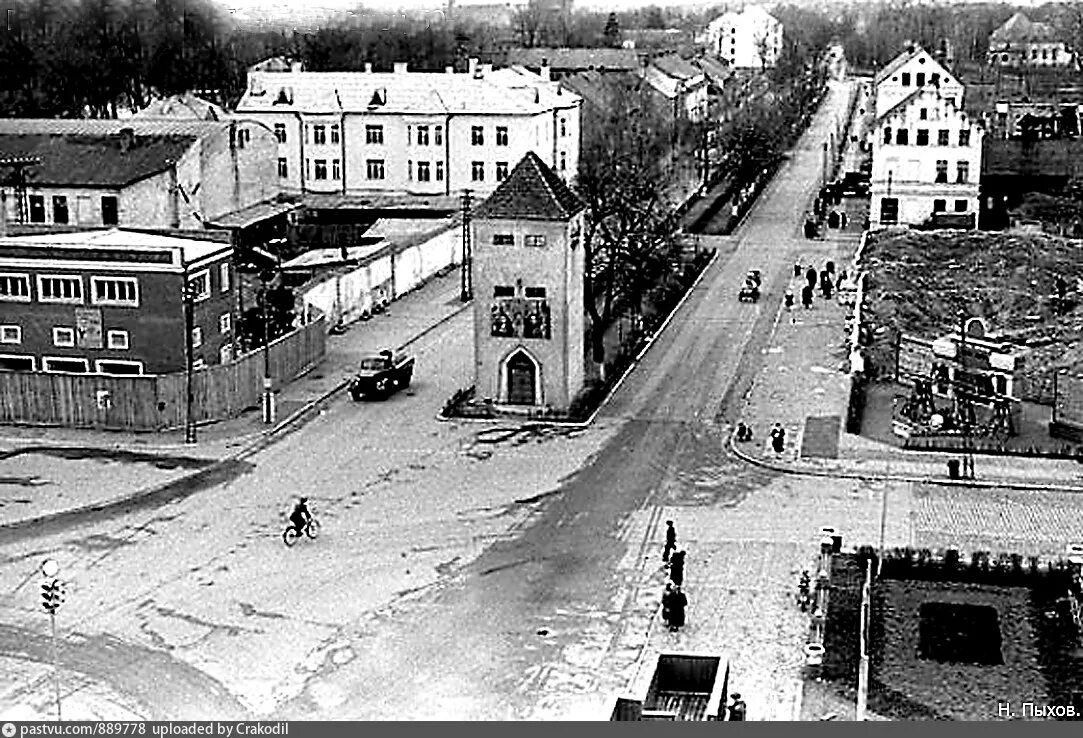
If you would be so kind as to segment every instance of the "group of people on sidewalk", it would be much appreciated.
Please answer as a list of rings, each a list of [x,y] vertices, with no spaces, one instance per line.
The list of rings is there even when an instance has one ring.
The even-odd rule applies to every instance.
[[[687,597],[682,590],[686,552],[682,550],[677,550],[676,539],[676,532],[673,521],[667,521],[666,540],[663,552],[663,561],[669,572],[669,580],[662,598],[662,617],[671,632],[675,632],[685,624],[685,615],[688,602]]]
[[[834,262],[829,260],[819,272],[814,266],[803,267],[799,262],[794,264],[794,281],[800,280],[804,274],[804,283],[800,288],[802,306],[806,309],[812,309],[815,293],[818,286],[824,300],[830,300],[838,286],[842,284],[848,278],[844,269],[837,274]],[[784,296],[784,306],[791,315],[791,323],[796,323],[796,318],[792,313],[795,303],[795,295],[792,287],[788,287]]]

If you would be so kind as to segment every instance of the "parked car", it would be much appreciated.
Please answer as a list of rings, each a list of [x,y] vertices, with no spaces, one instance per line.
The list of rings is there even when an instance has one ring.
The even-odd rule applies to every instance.
[[[761,270],[749,270],[746,276],[744,285],[739,291],[738,297],[739,301],[757,302],[760,296],[760,286],[762,282],[762,277]]]
[[[348,389],[353,400],[358,401],[365,397],[385,398],[394,392],[410,385],[415,361],[413,357],[401,353],[397,355],[390,350],[385,350],[376,355],[364,358],[361,362],[359,370],[350,382]]]
[[[870,194],[870,179],[869,175],[862,172],[846,172],[841,180],[835,183],[837,192],[843,196],[866,197]]]

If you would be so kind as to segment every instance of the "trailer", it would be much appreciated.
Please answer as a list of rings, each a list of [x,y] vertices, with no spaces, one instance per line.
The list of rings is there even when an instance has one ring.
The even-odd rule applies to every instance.
[[[610,715],[610,721],[718,721],[727,719],[725,703],[730,681],[730,666],[728,657],[721,653],[674,652],[655,654],[643,662],[628,695],[615,698]]]

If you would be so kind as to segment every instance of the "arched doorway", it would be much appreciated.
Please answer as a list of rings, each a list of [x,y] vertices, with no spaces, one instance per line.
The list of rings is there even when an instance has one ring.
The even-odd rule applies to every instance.
[[[536,405],[536,390],[537,368],[533,360],[523,352],[519,351],[509,358],[506,364],[507,388],[507,404],[528,405]]]

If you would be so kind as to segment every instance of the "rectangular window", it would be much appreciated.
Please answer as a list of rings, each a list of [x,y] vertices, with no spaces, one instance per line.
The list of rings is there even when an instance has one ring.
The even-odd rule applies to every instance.
[[[961,130],[959,133],[959,146],[966,147],[970,145],[970,130]]]
[[[83,302],[81,277],[39,276],[38,275],[38,284],[39,300],[43,302]]]
[[[223,334],[229,333],[231,329],[231,314],[225,313],[220,316],[219,321],[219,332]]]
[[[341,177],[341,165],[339,159],[332,159],[332,180],[338,181]]]
[[[209,270],[204,270],[191,275],[187,283],[188,293],[193,302],[197,302],[207,299],[211,296],[210,275]]]
[[[921,87],[925,85],[925,73],[916,73],[916,86]]]
[[[9,301],[30,302],[30,280],[28,275],[24,274],[0,274],[0,300]]]
[[[968,201],[964,199],[957,199],[954,203],[955,212],[967,212],[968,208]]]
[[[892,131],[891,127],[884,127],[884,133],[883,144],[887,145],[891,144],[892,138]]]
[[[937,146],[949,146],[949,136],[950,132],[946,129],[938,130],[938,139]]]
[[[969,163],[966,161],[959,161],[957,164],[957,176],[956,183],[967,183],[969,176]]]
[[[111,360],[98,360],[94,363],[98,374],[123,375],[139,375],[143,373],[143,366],[142,362]]]
[[[498,126],[496,129],[496,146],[508,146],[508,128],[503,126]]]
[[[478,146],[484,145],[484,141],[483,126],[471,126],[471,145]]]
[[[385,177],[384,160],[377,160],[371,159],[366,161],[366,169],[367,179],[372,180],[383,180]]]
[[[921,108],[919,112],[919,120],[928,120],[928,110],[925,108]]]
[[[43,370],[47,372],[84,373],[89,373],[89,363],[88,359],[52,357],[43,357]]]
[[[106,277],[91,277],[92,293],[92,303],[106,305],[139,306],[139,301],[138,279],[134,278]]]
[[[103,225],[118,225],[118,201],[116,196],[103,196],[101,199],[101,212]]]
[[[219,352],[219,364],[227,364],[231,362],[233,358],[232,346],[228,343],[222,345]]]
[[[320,124],[315,124],[312,128],[313,145],[321,145],[326,143],[326,129],[324,125]]]
[[[898,130],[896,134],[896,145],[908,145],[908,129],[903,128]]]
[[[327,160],[321,159],[316,159],[314,168],[315,174],[315,180],[327,180]]]
[[[899,205],[897,198],[882,198],[880,210],[880,223],[892,224],[897,222]]]
[[[279,144],[283,144],[287,142],[287,135],[285,123],[276,123],[274,126],[274,135]]]
[[[422,146],[429,146],[429,127],[426,125],[419,125],[417,128],[417,145]]]
[[[127,350],[130,348],[129,335],[128,331],[122,330],[109,330],[107,333],[107,348],[114,350]]]
[[[514,287],[497,285],[493,289],[493,298],[509,298],[514,297]]]
[[[435,164],[435,177],[436,181],[444,181],[444,161],[437,161]]]
[[[312,175],[311,172],[311,159],[307,158],[305,160],[305,177],[310,179]]]
[[[45,223],[45,216],[44,195],[29,195],[29,217],[31,223]]]
[[[936,163],[936,172],[935,183],[947,183],[947,174],[948,162],[945,160],[938,160]]]
[[[524,238],[524,245],[528,247],[546,247],[546,235],[529,235]]]
[[[17,355],[0,355],[0,371],[12,372],[13,371],[22,371],[31,372],[35,370],[35,361],[34,357]]]
[[[525,297],[531,299],[542,299],[546,298],[546,289],[543,287],[527,287],[525,290]]]
[[[407,160],[407,167],[408,173],[407,171],[408,180],[413,181],[414,177],[414,169],[412,160]]]
[[[500,182],[506,179],[508,175],[508,162],[496,162],[496,181]]]
[[[193,348],[198,348],[202,346],[203,342],[203,337],[202,328],[198,326],[192,328],[191,333],[191,343]]]
[[[53,327],[52,331],[53,345],[59,347],[75,347],[75,329],[68,327]]]
[[[340,143],[340,126],[337,124],[333,124],[330,128],[330,136],[332,144],[336,144]]]
[[[560,120],[560,137],[567,137],[567,124],[566,119],[562,118]]]
[[[53,214],[53,222],[57,224],[67,224],[69,221],[69,213],[67,196],[53,196],[52,200]]]
[[[420,182],[429,182],[431,178],[430,162],[417,162],[417,180]]]
[[[278,160],[278,174],[279,178],[288,178],[288,166],[287,159],[281,156]]]
[[[2,325],[0,328],[0,343],[7,344],[21,344],[21,327],[17,325]]]
[[[515,242],[513,234],[494,234],[492,238],[492,242],[494,246],[509,246],[514,245]]]
[[[946,211],[946,199],[934,199],[933,204],[933,212],[937,213]]]
[[[443,126],[437,125],[434,129],[434,144],[438,146],[443,146]]]
[[[566,171],[567,165],[566,152],[560,152],[559,167],[560,171]]]
[[[940,80],[940,75],[937,73],[932,73],[930,80],[931,84],[935,86],[939,86]]]
[[[220,292],[228,292],[231,287],[231,271],[229,262],[224,262],[219,265],[219,282]]]
[[[929,129],[918,129],[916,141],[916,145],[921,146],[927,146],[929,142]]]
[[[408,124],[407,129],[407,145],[411,145],[413,142],[413,126]]]
[[[366,125],[366,144],[375,145],[380,145],[384,144],[383,126],[381,125]]]
[[[911,81],[911,77],[910,73],[903,73],[901,76],[901,82],[902,86],[910,86]]]
[[[479,161],[474,161],[471,165],[471,173],[472,181],[478,182],[480,181],[484,181],[484,163]]]

